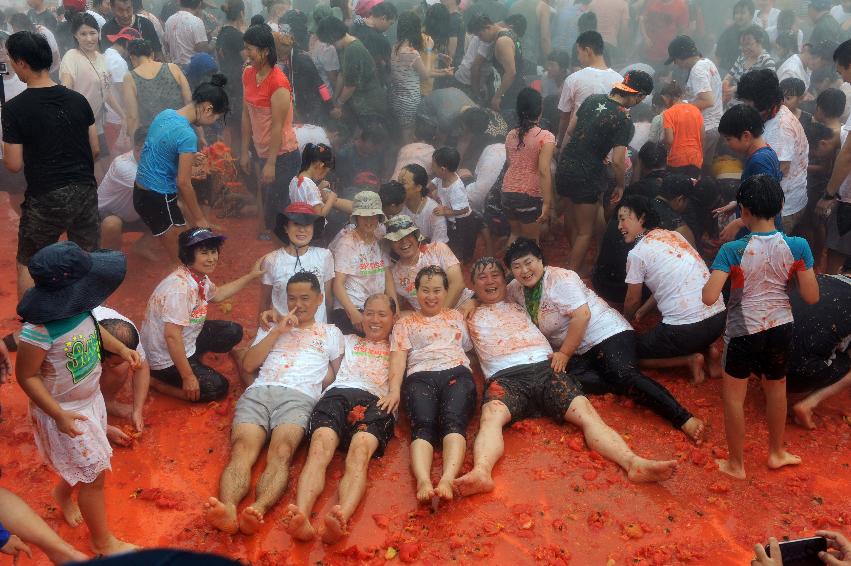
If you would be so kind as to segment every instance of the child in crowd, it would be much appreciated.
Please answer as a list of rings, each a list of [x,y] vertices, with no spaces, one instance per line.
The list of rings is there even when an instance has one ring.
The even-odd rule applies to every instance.
[[[704,129],[702,113],[698,107],[683,100],[684,91],[681,85],[673,81],[663,87],[660,94],[661,99],[666,109],[662,114],[662,121],[664,141],[669,150],[667,161],[668,170],[672,173],[678,173],[695,178],[699,177],[703,162],[703,141]]]
[[[472,214],[466,192],[465,185],[456,172],[460,161],[460,155],[456,149],[449,147],[442,147],[435,151],[433,155],[432,171],[435,176],[429,184],[429,194],[441,204],[432,213],[438,216],[443,216],[447,218],[448,245],[455,255],[462,261],[470,261],[475,247],[477,228],[477,220]]]
[[[104,492],[105,472],[111,469],[112,450],[107,437],[107,413],[100,387],[102,350],[116,354],[135,368],[141,363],[138,353],[130,349],[97,324],[91,311],[116,290],[126,274],[126,260],[123,254],[113,251],[85,252],[75,243],[67,241],[53,244],[42,249],[31,258],[28,267],[35,284],[21,299],[16,309],[24,322],[21,332],[16,371],[18,382],[31,401],[31,415],[38,452],[61,478],[52,493],[67,522],[74,528],[84,522],[89,526],[92,550],[98,554],[115,554],[135,550],[135,546],[115,538],[108,525]],[[77,502],[72,498],[76,490]]]
[[[816,213],[816,206],[824,193],[831,174],[836,156],[840,146],[834,131],[826,125],[814,120],[805,130],[809,145],[809,162],[807,176],[807,184],[808,202],[804,217],[801,224],[801,231],[810,244],[817,264],[823,252],[826,234],[825,220]]]
[[[834,142],[839,145],[840,131],[843,125],[842,116],[845,110],[846,100],[846,96],[844,92],[837,88],[828,88],[821,92],[816,99],[816,109],[813,117],[818,122],[830,128],[834,134]]]
[[[805,83],[801,79],[794,77],[789,77],[784,79],[779,83],[783,98],[783,103],[798,119],[804,128],[813,120],[813,115],[800,107],[806,92]]]
[[[334,160],[333,153],[330,147],[324,144],[307,143],[303,149],[301,167],[297,176],[292,179],[289,185],[289,199],[291,203],[304,202],[311,206],[318,215],[325,217],[332,210],[337,194],[330,190],[330,184],[325,179],[326,175],[334,168]]]
[[[796,277],[802,299],[812,305],[819,300],[819,290],[813,269],[813,256],[805,239],[785,235],[775,229],[774,219],[783,206],[783,192],[778,181],[767,175],[755,175],[744,180],[737,193],[737,200],[741,209],[741,220],[750,232],[748,236],[723,245],[711,267],[711,274],[703,289],[702,298],[707,306],[715,304],[728,278],[732,280],[725,334],[725,346],[723,366],[723,391],[725,426],[729,454],[727,459],[718,459],[720,471],[739,479],[746,478],[743,459],[745,433],[744,406],[749,376],[754,375],[763,378],[769,434],[768,466],[773,469],[801,463],[801,459],[785,450],[783,438],[787,414],[786,385],[787,358],[793,331],[793,317],[786,289],[792,277]]]

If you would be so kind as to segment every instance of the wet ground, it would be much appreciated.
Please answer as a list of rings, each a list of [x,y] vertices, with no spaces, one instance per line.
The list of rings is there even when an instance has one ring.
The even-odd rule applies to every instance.
[[[296,456],[289,487],[281,503],[269,513],[258,537],[229,536],[210,529],[203,520],[202,504],[217,491],[218,476],[228,456],[228,432],[235,402],[242,390],[227,356],[212,356],[210,361],[230,377],[234,386],[227,400],[215,406],[192,406],[152,393],[146,406],[146,430],[132,448],[116,448],[107,482],[108,512],[116,535],[145,547],[166,546],[216,552],[256,564],[382,564],[388,561],[428,564],[582,564],[747,564],[754,544],[771,536],[797,538],[824,527],[851,533],[851,390],[829,401],[818,411],[816,432],[789,425],[786,436],[790,451],[803,457],[803,465],[772,472],[765,467],[767,432],[763,415],[763,396],[754,382],[747,402],[746,481],[734,481],[716,471],[713,458],[725,455],[719,380],[695,386],[687,382],[685,369],[656,374],[675,396],[708,424],[708,441],[696,448],[658,417],[621,398],[598,397],[591,400],[604,419],[642,456],[681,461],[675,477],[659,485],[632,485],[618,468],[588,451],[577,429],[541,419],[527,420],[506,431],[506,458],[495,468],[496,491],[444,504],[437,509],[417,505],[408,464],[408,426],[400,425],[383,458],[372,462],[365,501],[354,516],[351,536],[335,546],[293,543],[280,522],[285,505],[292,501],[305,450]],[[86,526],[73,529],[65,525],[49,494],[55,475],[38,461],[26,415],[26,397],[15,383],[0,388],[2,406],[0,464],[0,485],[19,494],[63,536],[81,549],[88,551]],[[245,272],[260,255],[272,249],[271,243],[256,241],[254,220],[223,220],[221,225],[229,237],[214,281],[223,283]],[[168,268],[130,255],[128,279],[107,303],[140,323],[148,296]],[[18,328],[14,318],[15,297],[14,272],[15,229],[2,206],[0,220],[0,332]],[[227,303],[211,306],[209,317],[238,321],[246,327],[246,342],[254,335],[259,283]],[[342,457],[336,456],[328,472],[328,484],[315,509],[314,525],[334,502],[336,484],[342,473]],[[563,245],[550,245],[548,256],[561,266]],[[46,564],[45,556],[38,552],[32,563]],[[435,479],[441,462],[435,457]],[[465,471],[471,463],[470,445]]]

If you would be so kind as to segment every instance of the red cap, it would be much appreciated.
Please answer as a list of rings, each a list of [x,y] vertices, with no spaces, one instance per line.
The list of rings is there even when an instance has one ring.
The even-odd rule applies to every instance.
[[[142,39],[142,36],[139,30],[129,26],[128,26],[121,29],[117,34],[107,35],[107,39],[111,42],[114,43],[121,39],[125,39],[129,41],[137,39]]]
[[[85,0],[63,0],[62,4],[64,8],[68,8],[73,9],[79,12],[83,12],[86,11],[86,4]]]
[[[376,174],[368,171],[363,171],[355,176],[353,183],[353,186],[369,186],[378,187],[380,183],[379,179]]]
[[[311,205],[305,202],[293,202],[284,209],[283,214],[287,215],[294,214],[302,214],[315,216],[319,216]]]

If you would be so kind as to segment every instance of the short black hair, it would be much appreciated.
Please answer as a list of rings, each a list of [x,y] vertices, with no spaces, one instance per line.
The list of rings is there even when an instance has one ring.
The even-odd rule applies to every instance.
[[[761,112],[770,110],[783,103],[783,94],[781,90],[777,76],[774,71],[767,69],[759,69],[746,72],[741,77],[737,85],[737,99],[751,101],[755,108]]]
[[[829,88],[822,91],[816,99],[816,105],[826,117],[833,118],[840,118],[844,112],[846,104],[846,95],[842,90],[835,88]]]
[[[146,39],[134,39],[127,44],[128,55],[134,57],[140,57],[144,56],[148,57],[152,57],[153,53],[152,45]]]
[[[286,286],[287,290],[290,285],[301,283],[308,283],[313,291],[321,294],[321,286],[318,278],[314,273],[307,271],[298,271],[288,279]]]
[[[397,181],[392,180],[381,185],[378,192],[383,206],[394,205],[398,205],[404,203],[406,194],[404,186]]]
[[[693,180],[688,176],[680,174],[670,174],[663,179],[658,190],[658,194],[667,199],[673,199],[681,196],[688,197],[693,190],[694,186]]]
[[[754,38],[754,40],[758,43],[764,48],[769,41],[768,37],[766,33],[759,25],[754,24],[749,26],[742,31],[740,35],[740,41],[742,37],[749,35]]]
[[[571,64],[571,54],[564,50],[555,49],[548,54],[546,60],[548,61],[552,61],[558,64],[560,68],[565,69],[569,69]]]
[[[437,277],[441,278],[444,289],[448,290],[449,285],[448,276],[444,269],[437,265],[430,265],[422,268],[417,274],[415,280],[415,289],[419,289],[422,279],[429,277]]]
[[[750,106],[743,104],[737,104],[726,111],[722,116],[718,127],[718,131],[721,135],[741,138],[743,133],[747,131],[751,133],[753,137],[761,137],[764,131],[764,123],[758,111]]]
[[[518,13],[510,15],[503,20],[503,24],[511,29],[518,38],[522,38],[524,36],[527,29],[527,19],[521,14]]]
[[[397,307],[396,303],[393,298],[388,295],[384,293],[376,293],[369,296],[364,302],[364,311],[367,307],[373,300],[382,299],[386,300],[390,307],[391,313],[395,315],[397,311]]]
[[[799,96],[803,96],[806,90],[806,85],[802,80],[796,77],[788,77],[780,81],[779,86],[784,97]]]
[[[645,230],[651,230],[659,227],[660,223],[659,215],[650,199],[645,196],[637,194],[632,194],[624,197],[618,204],[615,211],[616,217],[621,209],[625,208],[633,212],[637,218],[641,221]]]
[[[597,30],[598,21],[596,13],[591,11],[587,11],[580,16],[577,21],[577,27],[580,32],[583,33],[587,31],[592,31]]]
[[[374,5],[370,13],[371,16],[377,18],[383,18],[390,21],[396,20],[398,16],[398,12],[396,6],[392,3],[388,1],[384,1]]]
[[[645,166],[651,169],[657,169],[665,167],[668,153],[667,148],[663,143],[657,142],[646,142],[640,149],[638,153],[639,161]]]
[[[733,9],[733,13],[741,9],[746,9],[752,16],[755,12],[755,6],[751,0],[740,0],[734,4]]]
[[[140,339],[138,331],[133,324],[127,321],[120,319],[111,318],[98,321],[98,325],[104,329],[129,349],[134,350],[138,347]],[[105,350],[105,356],[115,355]]]
[[[581,33],[576,40],[577,49],[585,48],[589,48],[597,55],[602,55],[604,52],[604,42],[601,34],[595,30],[589,30]]]
[[[23,61],[35,72],[49,70],[53,63],[53,58],[51,48],[45,37],[41,34],[28,31],[19,31],[11,35],[6,42],[6,48],[11,59],[18,62]]]
[[[851,38],[841,43],[833,53],[833,61],[838,65],[846,69],[851,63]]]
[[[773,219],[781,212],[784,200],[784,194],[779,182],[768,174],[758,174],[748,178],[741,183],[737,192],[736,199],[740,206],[748,209],[753,216],[762,219]]]
[[[411,163],[402,167],[402,170],[409,172],[412,176],[413,181],[415,185],[419,185],[421,188],[421,192],[422,196],[428,196],[428,187],[429,177],[426,169],[422,165],[415,163]]]
[[[338,18],[334,16],[328,16],[320,21],[317,26],[316,35],[320,41],[329,44],[333,44],[340,40],[348,33],[348,29],[345,24]]]
[[[482,15],[478,15],[471,18],[467,25],[467,32],[473,35],[476,35],[489,26],[493,25],[492,20],[488,16]]]
[[[473,264],[471,268],[471,278],[474,278],[488,266],[495,266],[505,278],[506,274],[506,269],[502,262],[498,259],[492,256],[488,256],[477,259]]]
[[[504,264],[510,268],[513,261],[520,259],[528,255],[534,256],[544,262],[544,258],[543,253],[539,245],[533,240],[523,237],[519,237],[508,248],[504,256]]]
[[[454,172],[458,169],[460,162],[460,155],[456,148],[445,146],[434,151],[432,158],[436,164],[441,167],[446,167],[449,171]]]

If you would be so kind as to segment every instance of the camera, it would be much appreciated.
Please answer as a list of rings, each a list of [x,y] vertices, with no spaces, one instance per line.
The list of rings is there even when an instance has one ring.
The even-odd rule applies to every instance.
[[[0,76],[4,76],[10,74],[8,70],[7,63],[4,62],[0,62]]]

